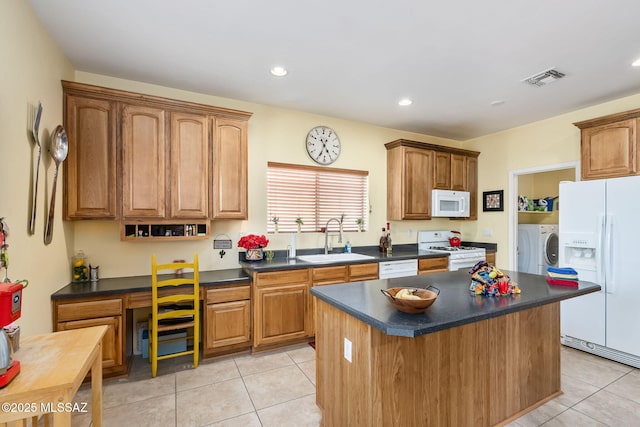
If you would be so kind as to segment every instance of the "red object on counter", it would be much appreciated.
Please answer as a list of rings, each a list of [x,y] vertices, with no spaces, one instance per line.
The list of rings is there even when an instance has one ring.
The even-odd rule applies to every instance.
[[[554,279],[548,276],[546,276],[546,280],[548,284],[553,285],[569,286],[574,287],[578,287],[579,285],[578,281],[556,279]]]
[[[21,314],[22,290],[24,286],[22,283],[10,283],[4,282],[0,284],[0,327],[6,326],[19,318]]]
[[[460,232],[458,231],[453,231],[452,229],[451,233],[457,234],[454,236],[449,238],[449,244],[453,247],[458,247],[461,245]]]

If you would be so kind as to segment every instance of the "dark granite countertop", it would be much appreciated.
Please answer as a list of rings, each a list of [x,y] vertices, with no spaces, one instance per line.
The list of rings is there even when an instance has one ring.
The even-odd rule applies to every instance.
[[[470,278],[468,270],[392,279],[375,280],[345,284],[313,287],[311,293],[322,300],[389,335],[415,337],[426,334],[559,301],[600,290],[600,286],[590,282],[580,282],[579,288],[548,285],[544,276],[502,270],[519,284],[522,291],[521,295],[498,297],[475,296],[469,292]],[[437,287],[441,291],[436,301],[422,314],[406,314],[396,310],[379,290],[394,287],[412,287],[425,288],[430,285]]]
[[[266,260],[258,261],[240,261],[241,266],[246,270],[251,272],[256,271],[266,271],[316,267],[322,267],[349,264],[358,264],[419,258],[429,258],[448,257],[450,254],[430,251],[417,251],[417,244],[395,245],[391,254],[383,253],[378,250],[375,246],[353,248],[352,252],[359,254],[371,256],[373,258],[350,261],[343,261],[328,263],[312,263],[296,259],[287,259],[285,253],[276,253],[276,257],[270,261]],[[297,253],[298,256],[302,255],[317,254],[322,252],[316,250],[302,250]],[[334,254],[342,251],[334,250]]]
[[[139,276],[101,279],[95,282],[70,283],[51,295],[51,300],[69,298],[92,297],[98,296],[122,294],[137,292],[151,291],[151,275]],[[223,270],[205,271],[200,271],[200,286],[217,286],[250,281],[252,279],[240,268]],[[169,277],[172,275],[162,275],[158,277]],[[191,276],[187,272],[186,277]]]

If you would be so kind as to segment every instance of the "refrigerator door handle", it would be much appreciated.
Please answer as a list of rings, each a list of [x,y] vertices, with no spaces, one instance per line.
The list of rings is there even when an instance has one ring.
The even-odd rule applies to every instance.
[[[606,290],[605,281],[605,259],[603,249],[605,247],[606,225],[605,218],[604,214],[600,214],[598,219],[599,223],[597,241],[595,252],[596,261],[597,277],[598,284],[600,284],[604,291]]]
[[[608,215],[607,226],[608,229],[606,235],[606,254],[607,258],[606,271],[605,275],[607,283],[606,289],[606,293],[613,294],[614,290],[615,278],[615,273],[613,267],[613,237],[614,215]]]

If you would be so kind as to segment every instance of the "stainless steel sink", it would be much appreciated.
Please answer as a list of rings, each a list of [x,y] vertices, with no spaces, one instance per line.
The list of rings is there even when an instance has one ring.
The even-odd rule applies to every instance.
[[[332,254],[321,254],[298,256],[297,259],[303,261],[313,263],[329,263],[347,261],[353,261],[369,259],[373,259],[375,257],[366,255],[354,253],[336,253]]]

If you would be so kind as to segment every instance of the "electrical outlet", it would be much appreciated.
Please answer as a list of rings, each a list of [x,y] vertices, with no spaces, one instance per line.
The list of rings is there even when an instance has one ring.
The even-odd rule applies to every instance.
[[[408,229],[408,237],[411,237],[413,233],[413,230],[412,229]]]
[[[492,236],[493,232],[492,233],[492,229],[488,228],[484,228],[482,232],[483,236],[488,237]]]
[[[345,337],[344,340],[344,358],[351,363],[352,361],[352,342]]]

